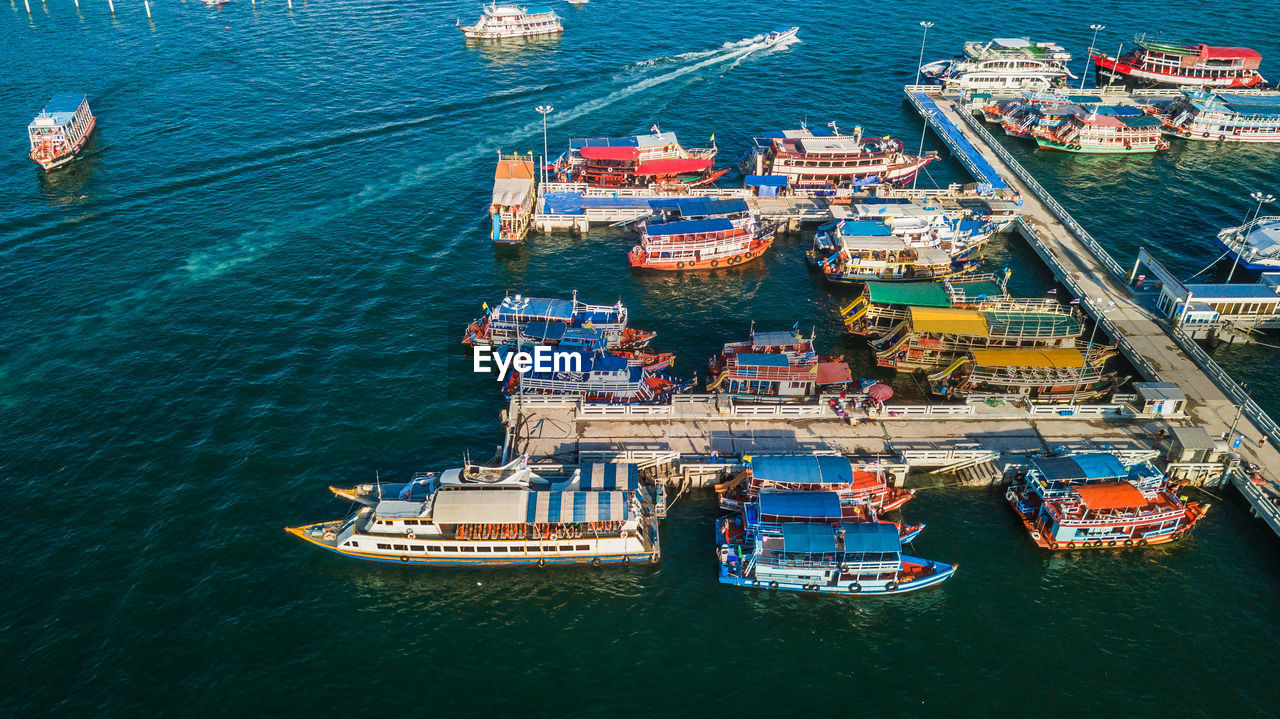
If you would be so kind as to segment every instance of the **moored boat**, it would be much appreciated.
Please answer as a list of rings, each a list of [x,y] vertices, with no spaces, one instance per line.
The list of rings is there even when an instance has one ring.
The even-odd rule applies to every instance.
[[[591,138],[571,140],[568,151],[555,162],[556,178],[562,182],[583,183],[589,187],[617,189],[649,188],[661,191],[676,192],[709,185],[728,172],[729,168],[715,169],[714,162],[717,152],[712,135],[712,147],[687,149],[682,146],[673,132],[661,132],[655,127],[651,133],[617,138]]]
[[[513,156],[500,156],[496,170],[490,209],[492,242],[501,243],[517,243],[522,241],[530,230],[536,197],[534,181],[534,163],[531,155],[527,157]]]
[[[96,119],[90,109],[85,95],[76,93],[63,93],[54,96],[35,117],[28,127],[30,149],[29,156],[46,171],[54,170],[70,162],[80,153],[96,124]]]
[[[1122,154],[1151,153],[1168,148],[1168,143],[1162,138],[1161,121],[1136,107],[1128,106],[1094,106],[1074,110],[1061,125],[1053,128],[1037,128],[1031,134],[1041,149],[1090,154]]]
[[[464,333],[463,344],[515,347],[530,340],[530,332],[550,334],[572,328],[592,329],[603,337],[608,349],[637,349],[645,347],[657,333],[628,327],[628,309],[619,302],[614,305],[595,305],[579,302],[576,289],[570,300],[524,297],[520,294],[508,295],[493,309],[486,302],[482,307],[484,314],[471,322]]]
[[[1006,498],[1022,520],[1031,538],[1039,547],[1052,550],[1140,547],[1173,541],[1182,537],[1204,516],[1209,507],[1183,501],[1165,475],[1147,461],[1125,465],[1110,453],[1083,453],[1069,456],[1034,458],[1023,480],[1006,491]]]
[[[629,260],[634,268],[662,270],[692,270],[730,267],[759,258],[772,244],[777,227],[774,223],[763,224],[749,211],[745,201],[739,199],[714,201],[688,199],[679,201],[676,212],[680,218],[659,222],[657,217],[646,220],[640,225],[640,243],[630,251]]]
[[[867,138],[859,126],[852,135],[844,135],[831,123],[832,131],[806,128],[769,132],[755,139],[755,146],[745,164],[758,176],[766,175],[783,176],[791,190],[831,193],[877,184],[910,182],[927,164],[938,157],[934,151],[919,157],[905,154],[902,141],[893,137]]]
[[[939,280],[975,270],[981,263],[970,258],[994,233],[994,225],[982,221],[951,217],[926,224],[922,232],[900,230],[883,220],[837,220],[819,228],[814,237],[814,248],[805,254],[808,264],[822,272],[827,281],[839,284],[860,284],[867,281],[914,281]]]
[[[1047,90],[1064,84],[1068,78],[1075,78],[1066,66],[1072,57],[1064,48],[1053,42],[1033,42],[1028,38],[996,38],[987,42],[976,41],[966,42],[963,47],[963,55],[957,58],[929,63],[919,69],[926,79],[942,85],[946,91],[963,92],[1015,92],[1025,90]]]
[[[936,281],[890,283],[867,281],[858,297],[841,309],[841,316],[850,334],[878,337],[891,330],[901,322],[909,320],[911,307],[964,308],[976,308],[987,301],[1008,298],[1006,288],[1010,272],[1006,270],[1006,274],[1000,276],[990,273],[970,275]]]
[[[1097,85],[1121,84],[1130,87],[1245,88],[1262,86],[1265,82],[1258,70],[1261,60],[1260,54],[1253,49],[1240,47],[1216,47],[1201,43],[1176,40],[1148,39],[1145,34],[1134,37],[1136,47],[1115,57],[1098,52],[1091,55],[1096,67]]]
[[[1264,216],[1255,219],[1243,225],[1227,228],[1218,233],[1217,240],[1225,250],[1227,255],[1245,269],[1254,272],[1273,272],[1280,271],[1280,216]]]
[[[811,337],[806,339],[797,330],[778,332],[756,332],[753,327],[749,341],[726,343],[720,353],[709,361],[710,378],[707,387],[708,391],[725,393],[732,397],[762,401],[797,401],[814,398],[821,390],[838,391],[853,382],[852,372],[842,356],[821,356],[816,353]]]
[[[656,488],[641,483],[634,465],[585,465],[566,482],[552,484],[518,461],[496,469],[471,465],[442,472],[418,474],[395,495],[383,491],[383,483],[334,491],[340,496],[356,498],[361,506],[347,518],[286,528],[288,532],[309,543],[347,557],[372,561],[416,565],[462,565],[466,566],[657,562],[660,556],[658,521],[661,513]],[[611,477],[613,481],[592,483],[595,476]]]
[[[1116,373],[1107,371],[1104,363],[1116,353],[1113,346],[1095,345],[1090,347],[1056,348],[1013,347],[997,348],[975,348],[958,357],[943,369],[928,375],[929,387],[933,394],[945,397],[964,397],[974,393],[1017,394],[1041,401],[1084,401],[1105,395],[1115,390],[1124,381]]]
[[[560,33],[564,30],[559,17],[548,7],[527,8],[515,5],[497,5],[496,0],[484,8],[484,13],[474,25],[462,26],[459,20],[457,25],[467,39],[499,39],[536,36]]]
[[[756,501],[762,491],[800,491],[835,492],[840,495],[842,504],[864,504],[876,512],[888,512],[899,508],[914,496],[914,491],[892,486],[883,468],[876,462],[855,462],[843,456],[810,455],[766,455],[753,457],[749,467],[733,478],[715,487],[721,508],[732,511],[741,511],[748,502]]]
[[[1204,140],[1258,143],[1280,143],[1280,93],[1252,95],[1189,89],[1183,91],[1183,96],[1156,115],[1163,124],[1166,134],[1191,140]]]
[[[557,358],[562,364],[545,369],[535,367],[523,372],[513,369],[504,386],[503,393],[506,398],[529,395],[550,395],[574,397],[590,402],[629,404],[649,404],[664,401],[672,394],[689,390],[693,383],[663,374],[654,368],[662,365],[647,365],[612,353],[593,352],[578,350],[562,350]],[[504,347],[496,350],[495,355],[500,356],[512,350]]]
[[[823,522],[787,522],[781,524],[777,535],[763,536],[749,548],[724,542],[719,549],[719,581],[729,585],[847,596],[867,596],[900,594],[936,585],[951,577],[957,569],[955,565],[903,555],[898,529],[890,524],[877,522],[833,523]]]

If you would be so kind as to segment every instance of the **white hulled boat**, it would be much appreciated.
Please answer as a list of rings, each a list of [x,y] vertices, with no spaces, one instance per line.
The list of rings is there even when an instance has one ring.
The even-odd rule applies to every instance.
[[[467,39],[495,39],[525,37],[559,33],[564,30],[559,17],[549,7],[528,8],[514,5],[498,5],[494,2],[484,8],[484,15],[473,25],[463,26],[458,22],[459,27]]]
[[[963,48],[963,55],[957,58],[930,63],[919,68],[925,77],[942,85],[949,91],[993,92],[1031,90],[1047,90],[1073,77],[1066,65],[1072,57],[1062,46],[1051,42],[1033,42],[1028,38],[996,38],[987,42],[966,42]]]

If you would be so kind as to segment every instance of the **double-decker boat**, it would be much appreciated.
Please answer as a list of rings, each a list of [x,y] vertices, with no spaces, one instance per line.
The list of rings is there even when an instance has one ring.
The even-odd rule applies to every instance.
[[[1023,90],[1046,90],[1064,84],[1068,78],[1075,78],[1066,66],[1072,57],[1064,48],[1054,42],[1033,42],[1028,38],[997,38],[984,42],[976,41],[964,43],[962,57],[929,63],[920,68],[921,74],[929,80],[942,85],[946,91],[963,92],[1015,92]]]
[[[882,519],[868,504],[835,491],[779,491],[768,490],[760,492],[757,500],[745,503],[742,510],[721,518],[718,528],[719,540],[750,546],[762,536],[776,536],[783,522],[879,522],[891,525],[897,530],[902,544],[913,542],[925,528],[924,523],[909,525]]]
[[[1169,145],[1161,136],[1162,122],[1138,108],[1130,106],[1094,106],[1074,109],[1061,125],[1051,128],[1039,128],[1031,134],[1041,149],[1092,154],[1126,154],[1149,153],[1167,149]]]
[[[836,492],[843,504],[863,504],[875,512],[888,512],[899,508],[914,496],[914,491],[892,486],[888,481],[883,467],[874,462],[855,462],[840,456],[808,455],[765,455],[752,458],[749,467],[733,478],[715,487],[721,508],[730,511],[742,511],[748,502],[756,501],[763,491],[796,492]]]
[[[1024,480],[1007,490],[1006,498],[1022,520],[1034,542],[1040,547],[1053,550],[1138,547],[1169,542],[1182,537],[1203,517],[1208,508],[1195,503],[1184,503],[1177,495],[1177,488],[1157,469],[1145,460],[1125,466],[1111,453],[1084,453],[1069,456],[1033,458]]]
[[[662,402],[674,393],[691,390],[693,383],[660,373],[655,367],[666,366],[659,364],[646,366],[644,362],[610,353],[575,350],[560,350],[556,359],[559,363],[546,368],[533,367],[523,372],[513,368],[504,386],[503,393],[507,399],[519,395],[550,395],[576,397],[589,402],[628,404],[648,404]],[[503,347],[496,350],[495,355],[501,357],[513,350]]]
[[[353,559],[416,565],[527,565],[656,562],[660,556],[658,524],[662,511],[660,489],[641,483],[635,464],[587,464],[559,483],[537,475],[520,459],[501,467],[466,466],[437,473],[420,473],[404,484],[375,483],[348,489],[331,488],[337,495],[359,502],[359,508],[347,518],[286,528],[287,532],[314,545]]]
[[[731,267],[760,257],[772,245],[777,229],[777,224],[760,222],[749,210],[746,202],[740,199],[722,200],[705,200],[679,199],[673,211],[645,220],[640,227],[640,243],[631,250],[629,257],[632,267],[643,269],[668,270],[692,270]],[[678,219],[670,219],[673,213]]]
[[[1105,362],[1116,353],[1114,347],[1102,345],[1080,348],[1041,348],[1029,347],[973,348],[938,372],[928,375],[929,388],[933,394],[944,397],[964,397],[973,393],[1018,394],[1041,401],[1083,401],[1108,394],[1117,388],[1123,381],[1118,375],[1105,369]]]
[[[63,93],[54,96],[28,126],[30,147],[29,156],[46,171],[54,170],[70,162],[80,153],[96,124],[96,119],[90,110],[85,94]]]
[[[878,184],[910,182],[922,168],[937,158],[935,151],[919,156],[905,154],[902,141],[893,137],[865,138],[861,127],[856,128],[852,135],[839,135],[838,128],[831,122],[832,132],[806,128],[769,132],[754,140],[755,145],[744,165],[753,169],[755,175],[772,175],[785,177],[788,186],[794,190],[829,192]]]
[[[531,153],[527,158],[519,155],[500,156],[496,170],[490,210],[492,241],[496,243],[519,243],[525,238],[531,226],[536,196],[534,184],[534,163]]]
[[[649,188],[672,192],[709,185],[728,172],[728,168],[714,169],[714,160],[717,152],[712,135],[712,147],[687,149],[682,146],[673,132],[662,132],[655,129],[653,133],[617,138],[572,139],[568,151],[555,162],[556,177],[561,181],[585,184],[590,187],[619,189],[630,188]]]
[[[970,256],[991,237],[995,228],[991,223],[958,217],[932,219],[920,233],[903,228],[900,232],[883,220],[839,220],[819,228],[814,237],[814,247],[805,255],[809,264],[822,272],[827,281],[839,284],[860,284],[867,281],[922,281],[943,279],[971,271],[981,265]]]
[[[852,596],[868,596],[901,594],[936,585],[951,577],[958,566],[904,555],[898,529],[891,524],[878,522],[822,522],[783,522],[775,533],[763,535],[750,545],[736,545],[722,539],[718,553],[720,583],[738,586]]]
[[[736,398],[771,401],[796,401],[813,398],[823,389],[838,390],[853,382],[851,370],[841,356],[821,356],[816,353],[811,337],[805,338],[797,331],[756,332],[753,327],[749,341],[726,343],[720,354],[712,357],[709,363],[710,376],[708,391],[725,393]]]
[[[462,26],[460,20],[456,23],[467,39],[499,39],[536,36],[560,33],[563,29],[559,16],[547,7],[528,8],[515,5],[497,5],[496,1],[484,7],[484,13],[474,25]]]
[[[519,294],[506,296],[496,308],[490,308],[486,302],[483,306],[484,315],[472,321],[466,329],[462,342],[466,344],[515,347],[534,339],[539,335],[551,336],[556,332],[571,328],[582,328],[595,331],[603,337],[608,349],[637,349],[645,347],[657,333],[628,327],[628,312],[621,302],[611,305],[592,305],[578,301],[576,289],[571,300],[524,297]]]
[[[915,306],[907,308],[905,319],[871,341],[878,366],[905,369],[937,370],[960,358],[965,358],[971,350],[1004,347],[1027,348],[1072,348],[1084,330],[1079,312],[1054,300],[997,298],[973,303],[972,307],[945,307]]]
[[[1010,271],[1001,276],[991,274],[971,275],[931,282],[866,282],[857,298],[841,309],[841,316],[850,334],[870,337],[880,337],[911,318],[910,312],[913,307],[975,309],[990,301],[1009,298],[1006,289]]]
[[[1192,140],[1208,140],[1265,143],[1280,142],[1280,96],[1274,93],[1263,95],[1248,95],[1200,90],[1183,90],[1183,96],[1174,102],[1164,111],[1157,114],[1167,134]]]
[[[1280,271],[1280,216],[1266,216],[1257,218],[1243,225],[1226,228],[1218,233],[1217,239],[1230,257],[1246,270],[1257,272],[1273,272]]]
[[[1177,87],[1247,88],[1265,85],[1265,80],[1258,71],[1261,55],[1253,49],[1238,47],[1218,47],[1176,40],[1147,39],[1146,34],[1134,37],[1136,47],[1114,58],[1098,51],[1091,56],[1095,63],[1098,85],[1122,84],[1129,87]]]

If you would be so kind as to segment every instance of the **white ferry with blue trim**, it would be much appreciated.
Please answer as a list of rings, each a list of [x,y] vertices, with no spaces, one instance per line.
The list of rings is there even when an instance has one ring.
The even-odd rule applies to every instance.
[[[561,33],[563,29],[559,16],[548,7],[527,8],[515,5],[498,5],[494,2],[484,8],[484,15],[473,25],[464,26],[458,21],[457,25],[467,39],[500,39],[537,36]]]
[[[331,488],[337,495],[355,501],[361,506],[347,518],[286,528],[287,532],[311,544],[350,558],[409,565],[472,566],[632,563],[656,563],[661,556],[658,525],[665,501],[660,488],[642,483],[636,465],[611,463],[584,464],[562,481],[538,475],[521,458],[500,467],[465,466],[436,473],[419,473],[406,483],[374,483],[347,489]]]

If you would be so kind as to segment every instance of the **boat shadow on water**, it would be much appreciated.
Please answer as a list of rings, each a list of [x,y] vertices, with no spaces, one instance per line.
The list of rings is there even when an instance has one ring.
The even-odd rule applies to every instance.
[[[91,200],[93,196],[85,192],[98,168],[100,163],[99,157],[103,149],[100,140],[100,130],[89,136],[84,147],[73,161],[51,172],[45,172],[35,165],[31,165],[37,176],[41,194],[50,206],[58,208],[73,207]]]

